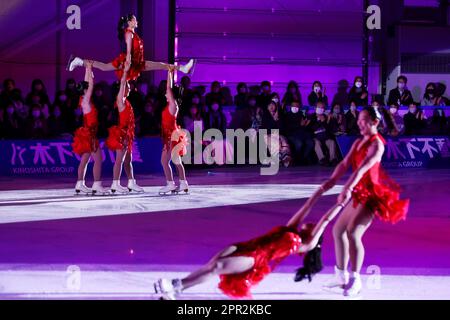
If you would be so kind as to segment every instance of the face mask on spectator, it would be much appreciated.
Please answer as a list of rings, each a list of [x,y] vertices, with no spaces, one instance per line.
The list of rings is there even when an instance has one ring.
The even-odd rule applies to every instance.
[[[434,90],[432,89],[427,89],[426,91],[426,95],[427,95],[432,98],[433,96],[434,98]]]
[[[271,100],[274,101],[272,102],[279,103],[279,99],[276,97],[275,97]]]
[[[441,117],[443,116],[443,110],[442,109],[438,109],[437,112],[440,118]]]
[[[291,108],[291,112],[295,114],[299,112],[299,108],[295,106],[292,106]]]
[[[314,88],[314,92],[317,93],[319,93],[321,90],[320,86],[315,86]]]
[[[416,107],[409,107],[409,112],[414,114],[415,112],[416,114],[417,108]]]
[[[323,115],[324,113],[324,109],[320,107],[316,108],[316,114],[319,115]]]
[[[361,88],[362,86],[362,82],[359,82],[359,81],[355,83],[355,87],[357,88]]]
[[[392,114],[396,114],[397,112],[397,108],[393,107],[390,108],[390,113]]]
[[[39,118],[41,114],[42,113],[38,110],[33,110],[32,115],[34,118]]]
[[[350,108],[351,111],[356,111],[357,108],[355,107],[357,106],[351,105]]]
[[[14,107],[8,107],[7,109],[7,113],[11,115],[14,113]]]
[[[340,109],[337,108],[333,110],[333,113],[336,115],[340,113]]]
[[[212,107],[213,112],[214,111],[218,111],[219,109],[219,105],[217,104],[213,104]]]
[[[398,88],[401,90],[403,90],[406,86],[407,85],[403,82],[399,82],[398,84]]]
[[[193,104],[199,104],[200,103],[200,99],[198,98],[193,98],[192,101]]]

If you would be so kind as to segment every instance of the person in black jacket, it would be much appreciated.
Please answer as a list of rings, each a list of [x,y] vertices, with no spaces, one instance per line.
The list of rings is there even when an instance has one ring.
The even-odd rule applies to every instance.
[[[400,106],[408,106],[412,103],[414,102],[411,92],[407,89],[407,77],[406,77],[402,75],[397,78],[397,88],[390,90],[387,105],[394,105],[396,104]]]
[[[354,84],[349,93],[349,101],[354,101],[358,107],[359,106],[366,107],[368,104],[368,92],[365,86],[363,78],[359,76],[357,76],[354,81]]]
[[[355,101],[350,101],[350,107],[346,114],[345,113],[345,118],[346,134],[349,135],[356,136],[360,135],[360,130],[357,124],[358,117],[359,115],[359,111],[357,110],[357,106]]]
[[[408,136],[414,135],[418,135],[422,134],[426,126],[426,122],[424,114],[422,110],[418,108],[417,103],[411,103],[409,106],[409,111],[405,114],[403,118],[404,120],[405,132],[404,134]]]

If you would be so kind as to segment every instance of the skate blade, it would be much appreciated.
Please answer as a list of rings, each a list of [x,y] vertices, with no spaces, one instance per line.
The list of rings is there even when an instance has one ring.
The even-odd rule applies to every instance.
[[[97,197],[108,196],[112,194],[109,192],[92,192],[92,196]]]
[[[76,196],[88,196],[92,193],[90,192],[84,192],[80,190],[76,190],[74,194]]]
[[[334,286],[324,286],[323,285],[322,290],[326,292],[331,293],[342,295],[344,294],[344,289],[342,285],[338,285]]]
[[[129,192],[130,193],[134,192],[135,193],[141,194],[145,193],[145,191],[141,191],[135,190],[128,188]]]
[[[68,61],[66,68],[66,71],[70,71],[69,68],[70,70],[70,65],[75,58],[76,57],[72,54],[71,54]]]

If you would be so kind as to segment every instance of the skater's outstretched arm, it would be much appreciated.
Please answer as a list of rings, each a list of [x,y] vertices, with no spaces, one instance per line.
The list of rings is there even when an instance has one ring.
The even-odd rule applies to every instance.
[[[169,111],[172,115],[176,116],[178,109],[177,102],[174,96],[172,88],[173,86],[173,69],[170,69],[168,72],[167,84],[166,91],[166,95],[168,102]]]
[[[314,228],[308,241],[301,245],[299,249],[299,253],[304,253],[309,251],[315,248],[318,243],[320,238],[325,230],[327,226],[337,215],[345,207],[345,203],[338,203],[331,208],[320,220]]]
[[[124,104],[126,88],[128,86],[127,79],[127,74],[128,73],[124,72],[120,82],[119,94],[117,95],[116,102],[120,113],[121,112],[125,109],[125,104]]]
[[[82,109],[84,114],[90,113],[91,109],[91,105],[90,103],[93,91],[94,82],[93,78],[94,78],[92,70],[92,63],[87,61],[86,65],[85,76],[84,81],[88,83],[88,87],[86,92],[83,97],[82,102]]]
[[[298,228],[298,225],[304,220],[311,210],[311,209],[323,193],[324,191],[323,187],[321,185],[306,202],[294,215],[289,221],[287,224],[287,227]]]
[[[126,59],[125,64],[124,72],[127,73],[129,70],[131,66],[131,60],[132,42],[133,36],[131,32],[125,32],[125,38],[127,49]]]
[[[350,168],[352,156],[356,149],[356,147],[362,139],[357,139],[353,144],[350,150],[343,160],[337,165],[333,172],[331,176],[328,180],[324,182],[322,186],[324,187],[325,191],[325,192],[334,187],[337,182],[348,170]]]

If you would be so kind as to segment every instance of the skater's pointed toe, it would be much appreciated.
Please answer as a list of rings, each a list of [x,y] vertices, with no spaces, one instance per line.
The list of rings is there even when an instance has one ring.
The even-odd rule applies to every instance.
[[[71,72],[77,67],[82,67],[84,65],[84,61],[80,58],[79,57],[75,57],[71,56],[71,59],[70,57],[67,69]]]

